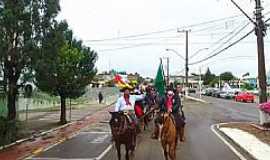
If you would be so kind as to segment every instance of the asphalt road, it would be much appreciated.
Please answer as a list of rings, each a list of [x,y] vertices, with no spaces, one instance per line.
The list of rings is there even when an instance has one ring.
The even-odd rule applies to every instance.
[[[178,143],[177,152],[177,159],[186,160],[237,160],[238,158],[210,129],[211,125],[217,123],[235,121],[258,121],[258,115],[255,104],[237,103],[229,100],[219,99],[208,97],[203,97],[211,104],[206,104],[190,101],[185,101],[184,108],[187,117],[186,134],[186,141],[183,143]],[[36,159],[60,158],[65,159],[94,159],[104,151],[110,144],[108,136],[109,129],[107,124],[102,123],[90,128],[81,134],[74,138],[59,145],[54,147],[38,156]],[[133,160],[164,160],[163,153],[160,142],[152,139],[150,137],[152,130],[150,127],[149,129],[138,136],[137,147]],[[101,160],[117,160],[116,151],[114,145],[105,155]],[[124,151],[122,154],[122,159],[124,159]],[[99,139],[94,143],[92,143],[95,139]],[[100,133],[94,133],[96,132],[102,132]],[[124,146],[122,146],[123,150]]]

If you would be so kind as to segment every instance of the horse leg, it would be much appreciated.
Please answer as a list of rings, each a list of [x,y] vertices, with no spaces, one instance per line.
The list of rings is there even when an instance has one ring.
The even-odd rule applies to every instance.
[[[179,129],[179,133],[180,141],[183,142],[185,141],[184,134],[184,127],[182,127]]]
[[[161,125],[159,125],[159,127],[158,131],[159,129],[158,134],[159,132],[158,136],[159,134],[158,139],[160,142],[161,138],[162,130],[163,126]]]
[[[171,160],[176,160],[176,144],[174,143],[175,144],[170,144],[169,149],[169,156]]]
[[[141,130],[145,130],[145,127],[144,118],[140,120],[141,122]]]
[[[126,152],[126,156],[125,154],[126,160],[129,160],[129,147],[127,143],[125,146]]]
[[[164,145],[163,148],[165,160],[168,160],[168,154],[167,149],[167,145]]]
[[[147,127],[148,129],[148,116],[145,116],[144,119],[144,129],[145,131]]]
[[[115,143],[116,148],[117,150],[118,160],[121,160],[121,144],[119,143]]]

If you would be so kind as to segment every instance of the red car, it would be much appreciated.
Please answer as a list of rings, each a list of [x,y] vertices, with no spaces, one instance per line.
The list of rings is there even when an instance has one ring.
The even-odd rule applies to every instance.
[[[254,103],[255,99],[255,97],[252,93],[244,92],[243,93],[239,93],[239,94],[235,96],[235,101],[244,102],[249,102]]]

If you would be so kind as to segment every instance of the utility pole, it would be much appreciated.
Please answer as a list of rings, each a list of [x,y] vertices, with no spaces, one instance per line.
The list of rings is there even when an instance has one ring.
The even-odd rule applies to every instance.
[[[168,86],[170,82],[170,78],[169,65],[170,61],[169,63],[169,57],[164,57],[162,58],[166,59],[167,64],[166,67],[167,73],[166,82],[167,86]]]
[[[189,73],[188,60],[189,54],[188,53],[189,49],[188,51],[188,45],[189,31],[186,30],[185,32],[186,36],[186,61],[185,68],[186,82],[186,88],[188,89],[189,86],[188,85],[188,71]],[[186,93],[188,93],[188,90],[187,91],[186,89]]]
[[[266,28],[265,22],[263,20],[262,11],[263,9],[261,5],[261,0],[255,0],[255,15],[256,21],[252,21],[254,20],[250,17],[248,15],[234,0],[231,0],[232,3],[249,19],[255,26],[255,33],[257,37],[257,44],[258,64],[258,73],[259,93],[259,103],[267,102],[267,90],[266,75],[265,64],[264,45],[264,39]]]
[[[188,78],[189,66],[188,68],[189,56],[189,42],[188,44],[189,40],[189,34],[190,30],[178,30],[178,32],[180,32],[185,33],[186,39],[186,50],[185,65],[185,88],[186,86],[185,91],[187,96],[188,94],[188,89],[189,87]]]
[[[167,81],[168,87],[170,84],[170,78],[169,65],[170,61],[169,63],[169,57],[167,57],[167,74],[168,78],[167,76]]]
[[[201,100],[202,96],[202,92],[201,94],[202,90],[202,84],[201,71],[201,67],[199,67],[199,91],[200,93],[199,94]]]
[[[259,103],[267,102],[267,92],[266,75],[265,64],[264,45],[264,37],[266,29],[265,23],[264,23],[262,15],[262,11],[263,9],[261,5],[261,0],[254,0],[256,1],[255,14],[256,20],[256,24],[255,33],[257,37],[258,55],[258,70],[259,88]]]

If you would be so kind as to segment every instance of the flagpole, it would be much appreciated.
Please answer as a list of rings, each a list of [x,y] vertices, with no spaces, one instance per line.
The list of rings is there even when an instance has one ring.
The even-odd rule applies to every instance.
[[[162,67],[162,71],[163,77],[165,77],[165,75],[164,71],[162,58],[160,58],[160,63]],[[166,80],[164,79],[164,84],[166,84]]]

